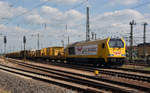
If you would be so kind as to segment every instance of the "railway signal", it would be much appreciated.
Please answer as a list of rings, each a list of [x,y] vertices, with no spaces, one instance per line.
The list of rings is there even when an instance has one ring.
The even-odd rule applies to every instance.
[[[92,40],[96,40],[96,36],[97,34],[93,32],[91,32],[92,38]]]
[[[24,35],[23,40],[24,45],[26,42],[26,37]]]
[[[5,35],[4,37],[4,44],[8,43],[7,42],[7,39]]]
[[[24,61],[25,63],[26,55],[25,49],[26,41],[26,37],[24,35],[23,37],[24,49]]]
[[[131,28],[130,37],[130,46],[129,59],[131,63],[133,60],[133,52],[132,54],[133,50],[133,25],[136,25],[135,21],[133,19],[130,23]]]
[[[6,53],[6,48],[7,40],[6,36],[4,36],[4,60],[6,61],[5,57],[7,56],[5,55]]]
[[[7,39],[5,35],[4,38],[4,46],[5,50],[4,48],[4,55],[6,52],[6,47]]]

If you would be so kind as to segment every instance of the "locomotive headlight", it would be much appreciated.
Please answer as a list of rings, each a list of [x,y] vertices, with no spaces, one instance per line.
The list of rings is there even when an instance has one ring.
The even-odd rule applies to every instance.
[[[126,54],[121,54],[121,56],[126,56]]]
[[[110,54],[107,56],[114,56],[114,54]]]

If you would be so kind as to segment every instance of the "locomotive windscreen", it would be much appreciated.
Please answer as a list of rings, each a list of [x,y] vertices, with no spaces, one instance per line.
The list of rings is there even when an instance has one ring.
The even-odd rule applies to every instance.
[[[122,40],[120,39],[110,39],[109,43],[109,47],[112,48],[123,48],[124,46],[124,44]]]

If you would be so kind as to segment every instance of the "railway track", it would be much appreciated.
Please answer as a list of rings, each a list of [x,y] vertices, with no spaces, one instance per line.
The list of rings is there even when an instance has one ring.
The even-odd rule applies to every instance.
[[[107,69],[105,68],[99,69],[101,68],[87,67],[86,66],[72,65],[64,64],[60,63],[62,64],[56,63],[51,63],[49,64],[60,66],[72,68],[86,71],[93,72],[95,71],[93,70],[100,70],[98,71],[102,74],[105,74],[115,76],[126,78],[136,80],[145,81],[150,83],[150,71],[142,70],[135,69],[121,68],[111,68]]]
[[[72,64],[67,65],[69,64],[67,64],[62,62],[62,63],[57,62],[53,63],[54,62],[48,62],[48,63],[48,64],[60,66],[67,67],[75,68],[81,70],[92,72],[97,69],[99,70],[101,69],[97,67],[96,67],[84,65],[78,65],[74,64],[76,65]],[[108,68],[111,69],[120,70],[124,71],[135,72],[146,74],[150,74],[150,71],[144,70],[133,69],[125,68],[115,67],[111,67],[113,68]],[[29,61],[31,62],[35,62],[35,61]],[[42,62],[43,63],[47,63],[47,62]],[[103,69],[106,69],[104,68],[100,68]],[[37,62],[39,61],[36,61],[36,64]],[[41,63],[41,60],[40,62],[38,63]]]
[[[51,63],[49,64],[54,65],[64,67],[76,69],[90,72],[95,72],[93,71],[97,69],[97,71],[98,69],[101,74],[105,74],[109,75],[114,76],[125,78],[131,79],[135,80],[142,81],[150,83],[150,76],[149,72],[150,73],[149,71],[141,70],[130,69],[124,68],[116,68],[108,69],[102,68],[102,69],[91,67],[84,66],[74,65],[70,64],[72,65],[69,64],[59,63]],[[134,73],[131,72],[136,72]]]
[[[56,77],[50,78],[44,74],[37,73],[35,72],[29,71],[22,69],[15,68],[8,66],[0,64],[0,69],[13,73],[21,75],[32,78],[36,80],[45,81],[43,82],[51,83],[66,87],[72,89],[77,90],[82,92],[86,92],[84,93],[88,92],[97,93],[95,92],[100,92],[100,93],[104,91],[98,90],[94,89],[96,88],[91,88],[86,86],[78,85],[80,84],[75,84],[68,82],[63,82],[58,80],[56,81],[57,78]]]
[[[90,67],[89,65],[88,67],[86,66],[74,65],[70,64],[72,65],[68,64],[70,65],[62,63],[61,64],[59,63],[49,63],[49,64],[61,66],[67,67],[74,68],[81,70],[92,72],[97,69],[98,70],[105,70],[106,68],[100,68],[96,67],[96,68],[92,66]],[[114,70],[118,70],[131,72],[135,72],[145,74],[149,74],[150,76],[150,71],[144,70],[133,69],[125,68],[116,67],[111,67],[113,68],[107,68],[108,69],[112,70],[110,69]]]
[[[93,67],[93,66],[87,66],[87,65],[77,65],[75,64],[75,65],[74,64],[69,64],[69,65],[64,63],[59,63],[59,62],[53,63],[53,62],[43,62],[43,63],[47,63],[52,65],[64,66],[64,67],[72,67],[72,68],[75,68],[80,70],[89,71],[89,72],[93,72],[94,70],[96,70],[96,69],[100,69],[100,68],[97,67]],[[150,71],[147,71],[147,70],[129,69],[129,68],[120,68],[120,67],[113,67],[108,69],[115,69],[115,70],[129,71],[129,72],[138,72],[138,73],[143,73],[143,74],[150,74]],[[35,61],[31,61],[31,62],[35,62]],[[101,69],[105,69],[105,68],[101,68]],[[41,61],[39,63],[41,63]],[[37,62],[37,61],[36,62]]]
[[[89,76],[81,74],[74,73],[65,71],[61,71],[54,69],[43,67],[39,66],[26,63],[15,62],[13,61],[14,63],[22,66],[34,69],[38,69],[37,70],[46,72],[56,74],[60,73],[58,74],[61,76],[65,77],[67,76],[63,76],[66,74],[70,74],[71,76],[68,77],[68,75],[67,78],[72,78],[73,80],[75,79],[80,80],[80,83],[84,81],[88,82],[89,83],[85,83],[83,84],[88,84],[89,87],[89,85],[99,88],[103,88],[105,90],[109,90],[114,92],[118,91],[116,92],[131,92],[132,90],[132,93],[135,88],[136,89],[142,91],[150,91],[150,89],[146,87],[135,85],[130,84],[121,82],[114,81],[102,78],[98,78],[91,76]],[[123,88],[121,89],[116,86],[124,86],[122,87],[128,86],[128,88]],[[81,78],[74,78],[72,75],[76,75],[80,77]],[[133,89],[127,90],[125,90],[129,88],[133,88]],[[106,83],[110,83],[108,84],[103,84],[104,82]],[[84,79],[80,79],[82,78],[86,78],[86,80]],[[91,85],[93,84],[97,84],[95,85]],[[116,85],[111,85],[114,84]],[[91,82],[92,79],[92,83]],[[77,82],[76,80],[75,82]],[[11,61],[12,63],[12,60]],[[114,87],[115,86],[117,87]]]

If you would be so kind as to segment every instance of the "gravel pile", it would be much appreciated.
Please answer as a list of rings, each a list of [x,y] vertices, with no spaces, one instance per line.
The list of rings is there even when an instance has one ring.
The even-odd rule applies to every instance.
[[[30,79],[28,79],[18,76],[8,73],[4,72],[0,70],[0,88],[4,89],[5,90],[10,91],[10,93],[76,93],[78,92],[67,89],[54,85],[46,83],[45,83],[38,81]]]

